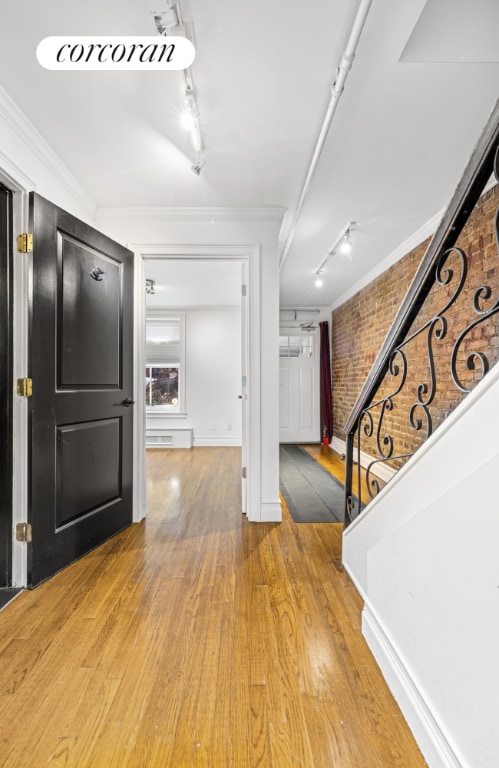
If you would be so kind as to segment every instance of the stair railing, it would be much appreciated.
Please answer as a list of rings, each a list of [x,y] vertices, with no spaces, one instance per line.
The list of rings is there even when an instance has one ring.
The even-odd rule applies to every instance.
[[[379,493],[382,484],[377,473],[380,465],[387,465],[396,471],[432,433],[435,427],[432,408],[438,383],[437,369],[441,367],[443,349],[439,349],[437,367],[434,347],[445,339],[445,374],[458,395],[469,392],[486,374],[490,366],[489,357],[499,350],[473,348],[478,326],[499,312],[499,297],[494,299],[492,289],[488,285],[468,286],[468,255],[456,243],[469,217],[493,173],[499,183],[499,103],[498,99],[450,203],[417,271],[346,424],[345,529],[359,513],[365,504]],[[406,388],[410,363],[410,348],[412,344],[425,344],[428,363],[427,370],[419,373],[415,392],[408,392]],[[456,301],[466,299],[472,293],[472,304],[463,328],[456,327],[456,316],[449,324],[449,316]],[[361,460],[366,454],[366,443],[370,450],[365,476],[368,498],[362,499],[361,482]],[[403,420],[411,437],[406,440],[398,437],[402,405],[404,408]],[[438,290],[444,293],[443,305],[434,312],[435,294]],[[430,295],[430,314],[417,328],[419,316],[425,314],[425,303]],[[499,208],[495,216],[495,240],[499,251]],[[353,492],[354,463],[356,467],[356,493]],[[395,417],[399,423],[394,430]]]

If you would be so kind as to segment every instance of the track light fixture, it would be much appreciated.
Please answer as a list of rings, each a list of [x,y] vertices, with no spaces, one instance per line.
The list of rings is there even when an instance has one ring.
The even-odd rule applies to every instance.
[[[200,176],[201,171],[204,166],[207,162],[201,157],[200,157],[197,162],[197,163],[191,166],[191,170],[195,175]]]
[[[350,240],[350,226],[346,232],[339,246],[339,250],[341,254],[347,255],[351,253],[352,248],[352,244]]]
[[[317,271],[314,283],[315,287],[319,288],[322,287],[323,287],[324,282],[320,275],[322,273],[318,272]]]
[[[184,85],[184,93],[185,107],[180,117],[180,124],[189,135],[194,151],[199,159],[190,169],[199,176],[201,169],[205,163],[204,159],[200,163],[199,158],[203,153],[204,148],[200,120],[200,115],[196,99],[191,68],[187,67],[182,70]],[[183,19],[180,0],[166,0],[166,11],[152,12],[158,33],[165,36],[172,34],[184,36],[195,44],[193,26],[191,22]]]
[[[341,231],[336,239],[325,254],[320,264],[314,273],[316,276],[315,286],[322,287],[323,282],[319,276],[323,271],[328,259],[337,252],[348,256],[352,250],[352,243],[350,239],[350,235],[352,228],[356,226],[357,222],[353,221],[349,221]],[[318,285],[317,278],[321,281],[321,286]]]
[[[157,30],[161,35],[166,36],[172,32],[170,31],[181,26],[179,16],[177,9],[177,0],[167,0],[166,4],[167,6],[166,11],[154,11],[153,14],[154,21],[156,25]]]
[[[202,152],[203,146],[199,118],[199,111],[193,89],[187,89],[185,93],[185,110],[181,118],[181,123],[185,130],[189,132],[192,144],[194,149],[198,154]]]

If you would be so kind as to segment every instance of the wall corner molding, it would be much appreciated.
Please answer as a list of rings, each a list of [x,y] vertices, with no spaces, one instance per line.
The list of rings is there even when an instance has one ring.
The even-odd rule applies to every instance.
[[[408,238],[349,289],[336,300],[331,306],[331,311],[337,309],[361,290],[369,285],[407,254],[422,243],[435,232],[446,209],[440,211],[426,222]]]
[[[337,309],[361,290],[369,285],[392,266],[427,239],[434,234],[444,214],[446,209],[442,209],[426,222],[369,272],[336,300],[329,308],[329,313]],[[482,196],[495,186],[497,183],[492,176],[483,189]]]
[[[96,209],[96,204],[92,197],[78,181],[61,159],[4,89],[0,85],[0,118],[10,129],[37,158],[61,185],[82,207],[93,219]],[[35,190],[35,185],[31,183],[29,189]]]
[[[231,221],[273,221],[281,223],[287,209],[279,206],[259,207],[255,208],[249,207],[145,207],[98,206],[97,211],[97,217],[111,217],[117,219],[128,219],[133,216],[136,220],[149,221],[206,221],[210,222]]]
[[[380,669],[418,744],[422,753],[430,768],[466,768],[459,759],[428,706],[422,693],[382,626],[371,606],[366,602],[362,615],[362,631]]]

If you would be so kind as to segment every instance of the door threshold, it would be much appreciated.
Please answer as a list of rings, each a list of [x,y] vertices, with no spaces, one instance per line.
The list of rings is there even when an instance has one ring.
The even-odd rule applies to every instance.
[[[22,588],[0,588],[0,610],[13,600],[22,590]]]

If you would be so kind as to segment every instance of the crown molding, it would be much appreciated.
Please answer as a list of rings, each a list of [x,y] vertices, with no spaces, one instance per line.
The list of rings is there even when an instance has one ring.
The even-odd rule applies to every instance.
[[[356,294],[362,289],[367,286],[397,262],[435,232],[438,225],[445,211],[442,210],[430,219],[369,272],[365,274],[362,278],[336,300],[331,307],[331,311],[335,310]]]
[[[149,307],[146,302],[146,317],[157,318],[163,317],[167,315],[174,315],[185,314],[188,312],[228,312],[241,311],[241,304],[225,305],[186,305],[178,307],[168,305]]]
[[[96,203],[84,187],[80,184],[61,159],[42,136],[5,90],[0,85],[0,118],[28,148],[67,192],[87,211],[93,216],[96,209]],[[14,174],[18,169],[22,179],[28,179],[17,167],[11,164]],[[28,189],[36,189],[35,183],[31,182]]]
[[[221,221],[274,221],[281,222],[287,209],[283,207],[212,207],[137,207],[129,206],[125,207],[101,206],[97,208],[97,217],[109,216],[113,218],[124,219],[134,218],[139,220],[174,221],[207,221],[213,223]]]
[[[0,149],[0,180],[15,192],[19,192],[23,193],[29,190],[35,190],[36,186],[33,180],[29,177]]]
[[[369,272],[336,300],[330,307],[330,312],[338,308],[362,289],[368,285],[425,240],[434,234],[446,210],[442,209],[424,224],[392,252],[392,253],[379,263]],[[492,175],[483,189],[482,196],[495,186],[498,183]]]

